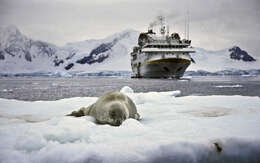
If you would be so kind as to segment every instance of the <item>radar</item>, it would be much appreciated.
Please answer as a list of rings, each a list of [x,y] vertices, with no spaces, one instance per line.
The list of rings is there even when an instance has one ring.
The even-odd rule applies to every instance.
[[[171,36],[173,39],[180,40],[180,37],[178,33],[172,33]]]

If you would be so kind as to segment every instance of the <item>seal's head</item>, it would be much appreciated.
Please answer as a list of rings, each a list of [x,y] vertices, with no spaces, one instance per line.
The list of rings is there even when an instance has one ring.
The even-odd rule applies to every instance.
[[[129,116],[129,115],[128,111],[124,108],[125,107],[119,104],[115,103],[110,106],[109,115],[109,123],[114,126],[120,126],[124,120],[126,120]]]

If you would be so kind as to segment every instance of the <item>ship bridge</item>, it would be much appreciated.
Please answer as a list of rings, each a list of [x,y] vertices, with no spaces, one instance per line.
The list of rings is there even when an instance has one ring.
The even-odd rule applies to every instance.
[[[191,40],[183,39],[181,41],[181,39],[178,33],[173,33],[170,35],[157,35],[152,31],[150,30],[149,32],[143,33],[140,34],[138,40],[138,45],[142,47],[143,48],[184,48],[188,47],[191,43]]]

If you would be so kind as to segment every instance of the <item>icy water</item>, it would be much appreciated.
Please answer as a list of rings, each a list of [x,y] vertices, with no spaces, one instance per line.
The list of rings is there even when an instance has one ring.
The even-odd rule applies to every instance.
[[[181,96],[194,95],[232,95],[255,96],[260,96],[260,76],[250,77],[241,76],[211,77],[207,77],[194,77],[181,80],[165,79],[133,79],[125,77],[110,77],[82,78],[45,78],[39,77],[27,78],[23,77],[19,78],[0,78],[0,98],[24,100],[28,101],[47,100],[55,100],[73,97],[88,97],[92,96],[96,97],[112,91],[119,91],[124,86],[130,86],[136,92],[147,92],[154,91],[158,92],[163,91],[181,90]]]

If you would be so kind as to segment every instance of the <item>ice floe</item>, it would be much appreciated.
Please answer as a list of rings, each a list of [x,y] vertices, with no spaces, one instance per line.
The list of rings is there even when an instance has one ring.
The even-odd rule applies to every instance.
[[[97,97],[81,97],[65,99],[54,101],[43,101],[29,102],[14,100],[0,99],[0,162],[9,163],[17,162],[21,163],[36,162],[71,162],[75,163],[96,162],[107,162],[111,163],[124,162],[238,162],[260,162],[260,97],[234,96],[192,96],[178,97],[181,91],[136,93],[129,87],[123,87],[120,92],[126,93],[136,104],[139,113],[142,119],[139,121],[132,119],[127,119],[120,127],[115,127],[108,125],[98,125],[93,118],[88,116],[77,118],[65,116],[66,114],[83,106],[88,106],[96,101]]]
[[[237,84],[235,85],[218,85],[214,87],[221,88],[240,88],[244,86]]]

